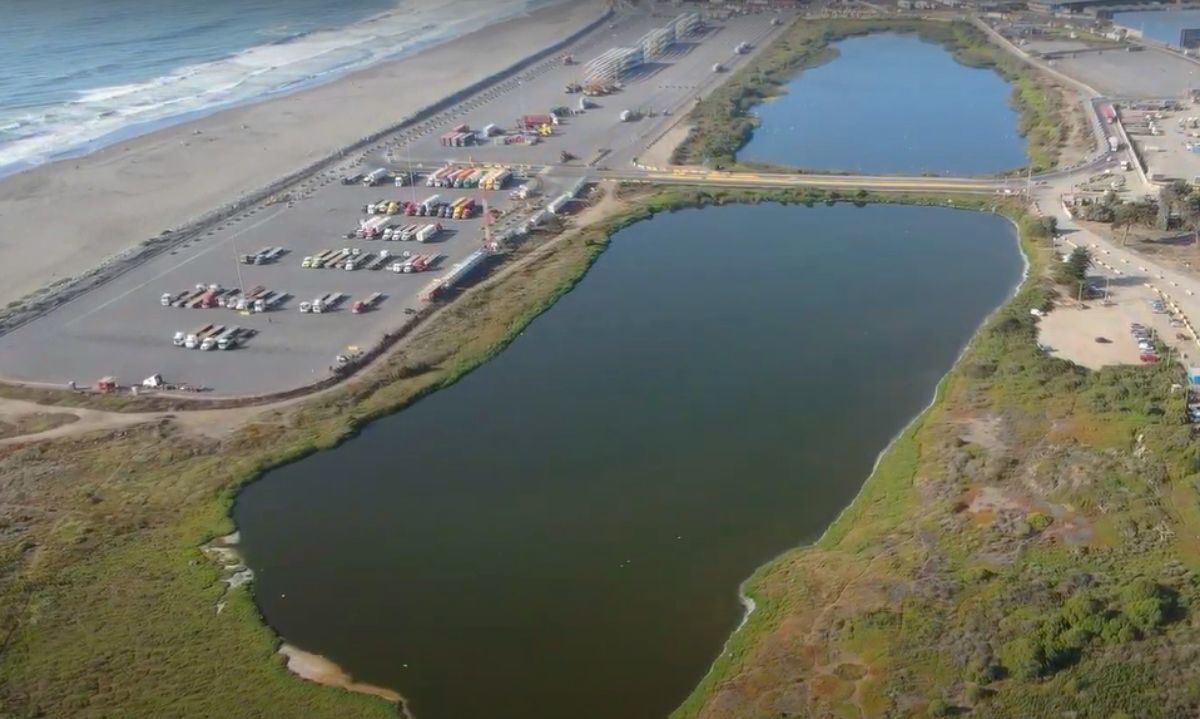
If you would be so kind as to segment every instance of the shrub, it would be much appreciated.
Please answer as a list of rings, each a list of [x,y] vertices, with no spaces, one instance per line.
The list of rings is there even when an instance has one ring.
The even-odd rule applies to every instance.
[[[1032,679],[1041,676],[1048,669],[1046,659],[1041,647],[1030,637],[1020,637],[1004,644],[1001,649],[1001,659],[1005,667],[1012,676],[1021,679]]]
[[[1161,601],[1156,598],[1149,598],[1130,603],[1124,606],[1124,611],[1132,624],[1143,631],[1152,629],[1165,622],[1165,613]]]
[[[1052,524],[1053,520],[1050,516],[1040,512],[1031,512],[1026,517],[1026,521],[1034,531],[1040,532],[1045,530]]]
[[[1121,614],[1118,614],[1106,620],[1100,635],[1104,642],[1111,644],[1117,644],[1129,642],[1137,638],[1137,634],[1136,630],[1128,618]]]
[[[1121,609],[1133,626],[1144,631],[1151,630],[1165,623],[1170,613],[1174,608],[1174,597],[1172,593],[1149,579],[1142,577],[1132,581],[1123,589]]]

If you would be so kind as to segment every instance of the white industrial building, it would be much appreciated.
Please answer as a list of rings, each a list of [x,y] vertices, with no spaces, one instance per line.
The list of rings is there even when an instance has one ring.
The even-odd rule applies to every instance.
[[[646,33],[638,42],[637,47],[624,47],[612,48],[587,63],[584,67],[584,78],[586,82],[619,82],[625,74],[639,67],[644,63],[662,55],[678,40],[693,34],[701,28],[701,17],[698,12],[683,13],[666,25]]]
[[[609,50],[587,63],[584,68],[585,82],[615,82],[620,80],[622,76],[643,64],[645,58],[641,47],[618,47]]]

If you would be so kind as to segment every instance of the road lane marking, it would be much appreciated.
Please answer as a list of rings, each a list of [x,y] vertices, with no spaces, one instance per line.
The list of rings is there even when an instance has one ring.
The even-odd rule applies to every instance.
[[[113,298],[92,308],[83,314],[65,323],[63,327],[69,327],[85,319],[134,293],[143,289],[148,285],[175,271],[194,260],[227,244],[244,234],[272,220],[284,211],[287,207],[281,207],[274,213],[240,229],[222,240],[180,262]],[[87,295],[86,291],[76,299]],[[235,257],[234,262],[241,261]]]

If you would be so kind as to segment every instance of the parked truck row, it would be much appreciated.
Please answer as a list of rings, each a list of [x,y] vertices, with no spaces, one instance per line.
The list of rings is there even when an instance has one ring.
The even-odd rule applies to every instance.
[[[198,284],[192,289],[176,293],[163,293],[160,298],[160,304],[165,307],[171,307],[197,309],[222,308],[252,312],[265,312],[273,309],[287,299],[289,293],[270,290],[260,285],[244,292],[238,288],[225,288],[215,284]]]
[[[239,257],[240,261],[245,264],[259,265],[273,263],[285,254],[286,250],[282,247],[265,247],[253,254],[244,254]]]
[[[325,250],[317,254],[306,258],[301,267],[307,269],[342,269],[348,271],[354,271],[360,269],[374,270],[391,269],[397,272],[421,271],[432,266],[431,259],[441,255],[418,255],[407,251],[395,253],[384,250],[377,252],[364,251],[358,248],[344,248],[340,250]],[[421,257],[426,258],[419,262],[415,268],[400,270],[394,268],[398,264],[404,264]]]
[[[298,308],[300,313],[309,314],[309,313],[318,314],[335,310],[350,297],[342,292],[331,292],[314,298],[312,301],[304,301],[300,302]]]
[[[178,347],[207,351],[215,349],[225,350],[234,349],[255,334],[255,330],[234,326],[229,326],[218,324],[206,324],[191,332],[176,331],[171,342]]]
[[[367,215],[402,215],[410,217],[439,217],[449,219],[469,219],[474,216],[477,203],[474,198],[464,197],[444,202],[439,195],[433,195],[420,202],[408,201],[394,201],[386,200],[366,204],[363,209]],[[374,220],[373,222],[365,221],[360,222],[360,226],[351,236],[362,238],[369,238],[380,235],[375,230],[377,225],[387,228],[387,221]]]
[[[380,219],[384,222],[364,222],[358,229],[346,234],[348,239],[358,239],[396,241],[409,241],[413,240],[424,242],[434,240],[443,230],[441,223],[412,223],[404,224],[400,219],[392,219],[387,216],[377,216],[371,220]],[[453,208],[449,204],[434,208],[429,215],[456,219],[466,219],[466,213],[474,211],[473,204]]]
[[[432,173],[426,178],[425,183],[427,187],[436,188],[457,188],[491,190],[502,190],[512,177],[512,172],[508,167],[490,168],[483,168],[449,164]]]
[[[374,187],[390,182],[397,187],[402,187],[412,183],[413,173],[409,172],[392,172],[385,168],[378,168],[366,174],[357,174],[344,176],[341,180],[341,184],[348,185],[362,184],[367,187]]]
[[[443,255],[437,254],[413,254],[405,253],[400,259],[392,263],[389,269],[396,273],[415,273],[427,271],[436,267],[443,257]]]

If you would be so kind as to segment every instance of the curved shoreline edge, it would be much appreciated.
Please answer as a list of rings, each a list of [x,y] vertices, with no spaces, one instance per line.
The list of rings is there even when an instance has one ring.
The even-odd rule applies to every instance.
[[[285,658],[288,671],[303,679],[323,685],[374,696],[399,704],[405,717],[411,717],[403,698],[399,693],[391,689],[356,681],[337,664],[323,655],[309,652],[286,642],[282,642],[277,653]]]
[[[659,187],[630,201],[630,207],[617,217],[579,228],[579,233],[598,232],[604,238],[587,257],[584,263],[557,283],[557,288],[545,302],[510,323],[504,340],[490,347],[478,360],[463,366],[453,378],[429,391],[446,388],[503,351],[536,318],[550,309],[579,283],[607,248],[612,236],[631,225],[651,219],[659,213],[729,204],[755,204],[760,203],[797,204],[811,202],[814,196],[824,196],[822,191],[789,188],[769,190],[708,188],[701,186]],[[986,212],[1003,217],[1014,227],[1014,236],[1024,263],[1022,277],[1007,298],[983,319],[975,334],[1012,300],[1029,276],[1030,262],[1023,248],[1020,229],[1014,219],[983,202],[992,198],[962,197],[947,193],[928,195],[905,193],[882,194],[872,193],[866,198],[839,198],[826,201],[860,204],[897,204],[939,207],[943,209],[970,212]],[[758,566],[738,587],[739,602],[745,610],[737,626],[726,639],[708,671],[697,680],[697,688],[711,674],[758,608],[758,603],[746,589],[752,579],[784,555],[810,545],[789,548]],[[939,382],[930,403],[897,433],[878,454],[874,465],[855,497],[838,515],[821,536],[825,536],[857,502],[864,492],[882,460],[898,439],[919,423],[941,396],[944,377]],[[354,429],[337,440],[329,449],[351,439],[370,422],[401,411],[429,393],[423,393],[393,409],[356,423]],[[307,454],[265,468],[235,488],[235,495],[270,471],[303,458]],[[357,689],[337,681],[315,682],[380,696],[377,692]],[[974,334],[956,357],[948,372],[953,370],[974,340]],[[316,657],[341,672],[335,661],[321,655],[304,652],[308,656]],[[408,719],[415,719],[402,697],[399,703]],[[289,646],[283,636],[276,635],[283,646]],[[259,620],[270,629],[269,623],[260,615]],[[289,668],[298,677],[311,678]],[[232,503],[226,515],[232,520]],[[352,679],[343,673],[345,680],[353,685]]]
[[[1030,278],[1031,263],[1023,241],[1019,225],[1014,218],[999,212],[990,212],[995,215],[1004,218],[1012,226],[1017,247],[1023,262],[1022,276],[1004,300],[985,317],[967,342],[960,350],[947,372],[937,383],[930,401],[892,437],[877,455],[871,470],[853,498],[834,518],[814,541],[788,548],[762,563],[738,587],[738,599],[744,610],[736,628],[732,631],[706,673],[697,683],[697,688],[716,671],[716,666],[720,659],[730,651],[730,646],[745,627],[758,607],[758,603],[748,590],[749,584],[762,572],[779,560],[794,552],[801,551],[818,546],[865,494],[871,481],[876,475],[882,461],[898,440],[911,430],[915,429],[931,409],[935,407],[941,399],[945,380],[958,365],[971,347],[979,333],[993,317],[1012,301]],[[988,212],[981,209],[962,211]],[[677,716],[678,708],[671,716]]]
[[[1018,133],[1024,141],[1027,164],[1037,172],[1060,168],[1063,150],[1042,137],[1046,127],[1081,109],[1070,102],[1060,116],[1040,109],[1026,97],[1026,90],[1049,97],[1049,88],[1038,81],[1045,78],[1040,68],[1033,67],[996,42],[988,35],[966,20],[931,16],[915,18],[895,17],[798,19],[778,40],[784,42],[781,50],[770,48],[738,71],[700,103],[689,115],[693,129],[672,154],[672,163],[683,164],[707,157],[731,167],[801,173],[807,175],[846,174],[832,169],[816,169],[739,159],[755,128],[754,109],[763,102],[786,92],[787,85],[808,71],[836,58],[836,44],[847,39],[881,33],[913,34],[923,41],[941,46],[960,66],[995,71],[1011,88],[1009,104],[1019,117]],[[1024,173],[1024,167],[980,175],[998,177]]]

